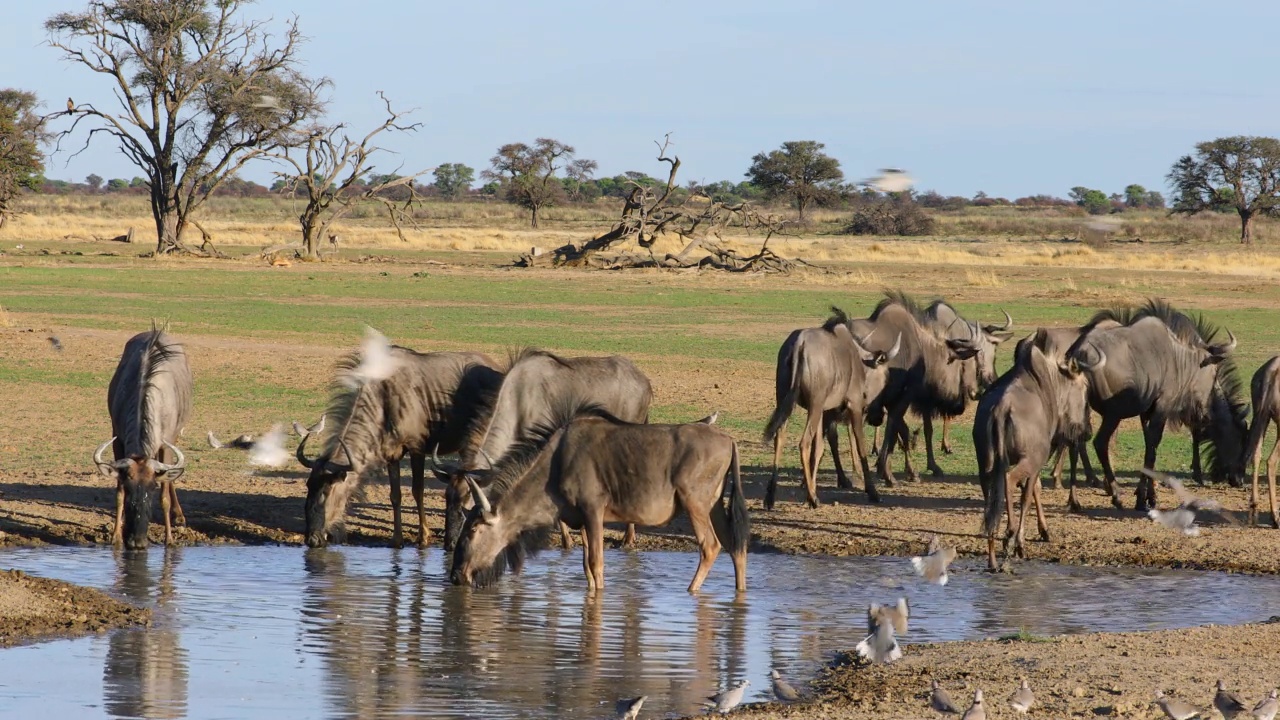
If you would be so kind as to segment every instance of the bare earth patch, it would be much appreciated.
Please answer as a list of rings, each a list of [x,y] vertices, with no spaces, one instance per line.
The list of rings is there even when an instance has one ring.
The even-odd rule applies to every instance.
[[[29,575],[16,570],[0,571],[0,645],[5,647],[38,640],[83,635],[128,625],[146,624],[150,618],[150,611],[122,603],[96,590]]]

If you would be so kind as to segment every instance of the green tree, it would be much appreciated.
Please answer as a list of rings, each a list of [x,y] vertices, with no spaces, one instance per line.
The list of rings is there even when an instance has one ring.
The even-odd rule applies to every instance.
[[[783,143],[780,149],[758,154],[753,157],[751,166],[745,174],[753,185],[761,189],[769,198],[786,198],[796,207],[800,221],[804,220],[805,211],[811,204],[824,202],[838,195],[839,186],[844,176],[838,161],[822,152],[825,144],[814,141],[789,141]]]
[[[491,167],[481,173],[482,178],[501,183],[503,195],[507,201],[528,209],[531,214],[531,226],[537,229],[539,211],[558,202],[564,197],[564,188],[555,173],[564,166],[575,162],[575,149],[557,140],[539,137],[532,146],[522,143],[512,143],[500,147],[496,155],[491,158]]]
[[[107,181],[106,187],[109,192],[117,192],[125,189],[129,187],[128,181],[121,178],[113,178]]]
[[[1149,191],[1144,201],[1144,207],[1151,209],[1164,209],[1166,206],[1166,202],[1164,197],[1159,191]]]
[[[295,19],[288,22],[281,38],[272,37],[263,21],[241,18],[241,11],[248,0],[91,0],[84,11],[57,13],[45,22],[52,46],[62,51],[64,58],[108,82],[118,107],[98,107],[91,103],[70,106],[64,115],[74,118],[63,137],[87,126],[86,144],[99,137],[108,138],[146,175],[157,233],[157,254],[189,249],[182,238],[197,209],[248,162],[276,148],[289,138],[291,129],[316,116],[323,106],[319,96],[328,83],[303,76],[297,55],[302,39]]]
[[[1124,202],[1127,207],[1134,208],[1141,208],[1147,206],[1148,195],[1148,191],[1142,186],[1138,184],[1130,184],[1124,188]]]
[[[99,191],[103,185],[104,179],[100,176],[96,174],[90,174],[85,179],[85,184],[89,187],[91,191],[95,193]]]
[[[1099,190],[1087,188],[1082,186],[1076,186],[1071,189],[1069,196],[1079,206],[1083,207],[1089,214],[1094,215],[1106,214],[1111,208],[1111,203],[1106,194]]]
[[[144,178],[135,176],[129,183],[129,188],[144,188],[147,186],[147,182]]]
[[[433,185],[442,197],[451,200],[455,199],[467,191],[475,179],[475,172],[473,168],[461,163],[444,163],[436,168],[433,172]]]
[[[41,146],[50,141],[50,134],[47,130],[45,119],[35,112],[39,105],[38,97],[31,92],[14,89],[0,89],[0,229],[13,213],[12,200],[22,188],[36,189],[43,179],[44,155]]]
[[[1168,179],[1175,192],[1172,213],[1192,214],[1208,210],[1236,210],[1241,222],[1240,243],[1251,244],[1253,222],[1258,215],[1276,215],[1280,210],[1280,140],[1268,137],[1250,136],[1233,136],[1199,143],[1194,154],[1183,156],[1172,167]]]

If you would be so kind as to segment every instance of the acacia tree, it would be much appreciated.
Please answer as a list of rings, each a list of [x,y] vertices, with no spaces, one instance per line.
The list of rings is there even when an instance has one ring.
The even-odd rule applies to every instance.
[[[814,141],[789,141],[783,143],[780,149],[758,154],[753,157],[751,166],[745,174],[755,186],[759,187],[771,198],[785,197],[797,208],[799,220],[803,223],[805,210],[813,203],[825,201],[838,195],[840,184],[844,176],[838,161],[822,152],[825,144]]]
[[[322,241],[330,237],[330,228],[361,201],[375,201],[382,203],[401,240],[404,240],[402,223],[413,221],[410,210],[418,199],[414,181],[426,171],[404,176],[395,173],[378,175],[370,163],[371,157],[385,150],[373,144],[377,137],[388,131],[414,132],[421,123],[403,124],[401,119],[407,114],[394,111],[389,100],[379,91],[386,108],[387,119],[358,140],[347,135],[345,124],[317,125],[298,133],[278,151],[271,153],[271,157],[291,166],[291,170],[276,173],[284,191],[300,195],[306,203],[299,216],[302,234],[302,250],[306,257],[318,257]],[[402,202],[392,198],[396,195],[405,197]]]
[[[9,217],[14,214],[12,200],[22,188],[34,188],[39,184],[44,168],[41,146],[50,140],[50,134],[47,130],[45,119],[34,112],[40,104],[35,93],[14,89],[0,89],[0,228],[4,227]]]
[[[537,229],[539,211],[555,204],[564,194],[563,185],[556,177],[556,171],[566,164],[572,166],[577,161],[574,157],[575,149],[557,140],[539,137],[532,146],[522,143],[513,143],[502,146],[490,161],[492,167],[482,172],[482,178],[500,183],[507,201],[525,208],[531,212],[531,226]]]
[[[474,169],[462,163],[444,163],[433,170],[433,185],[442,197],[452,200],[458,197],[469,189],[475,178]]]
[[[182,240],[195,212],[218,187],[251,160],[279,147],[293,128],[317,116],[323,105],[319,97],[328,80],[314,80],[300,73],[297,52],[303,40],[295,19],[286,23],[282,37],[272,37],[263,22],[240,19],[240,11],[247,0],[92,0],[84,11],[54,14],[45,24],[52,46],[62,51],[65,59],[103,76],[115,96],[116,108],[70,103],[64,113],[75,120],[60,136],[72,135],[83,123],[89,127],[85,147],[99,135],[111,138],[146,177],[157,234],[156,254],[191,250]]]
[[[1172,213],[1192,214],[1208,210],[1236,210],[1241,220],[1240,243],[1249,245],[1252,240],[1252,224],[1257,215],[1280,215],[1280,140],[1268,137],[1246,136],[1231,136],[1197,144],[1195,154],[1182,157],[1172,167],[1168,179],[1175,191]]]

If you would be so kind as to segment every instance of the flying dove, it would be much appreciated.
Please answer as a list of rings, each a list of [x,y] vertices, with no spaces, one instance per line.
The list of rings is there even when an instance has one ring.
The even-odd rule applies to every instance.
[[[1017,712],[1021,714],[1027,714],[1035,703],[1035,699],[1028,682],[1025,677],[1021,679],[1019,688],[1009,697],[1008,701],[1010,706]]]
[[[716,695],[708,697],[708,702],[704,702],[703,705],[722,714],[727,713],[742,703],[746,688],[749,684],[749,680],[742,680],[739,684]]]
[[[777,699],[783,702],[794,702],[800,700],[800,694],[796,689],[782,678],[776,669],[770,671],[773,693]]]
[[[932,692],[930,702],[931,708],[935,711],[944,714],[959,714],[959,710],[954,704],[948,693],[940,685],[935,678],[931,684]]]
[[[263,94],[253,103],[252,107],[259,109],[281,110],[283,109],[275,95]]]
[[[640,696],[635,698],[621,699],[616,702],[615,711],[620,720],[635,720],[638,716],[643,703],[647,700],[647,696]]]
[[[1213,701],[1213,705],[1227,720],[1231,720],[1236,717],[1245,712],[1247,708],[1238,696],[1226,690],[1224,680],[1218,679],[1216,685],[1216,692]]]
[[[983,703],[983,691],[979,689],[975,691],[973,703],[967,711],[966,711],[960,720],[986,720],[986,714],[985,707]]]
[[[280,426],[276,425],[249,448],[249,465],[279,468],[288,463],[292,456],[284,448],[284,433]]]
[[[1148,510],[1148,516],[1154,521],[1170,529],[1180,531],[1184,536],[1194,537],[1199,535],[1199,528],[1195,523],[1195,512],[1180,506],[1172,510],[1164,511],[1154,509]]]
[[[893,168],[885,168],[880,171],[880,175],[860,183],[879,192],[889,193],[894,192],[902,192],[910,189],[915,182],[904,170]]]
[[[1227,512],[1219,502],[1211,499],[1200,498],[1186,489],[1181,481],[1169,475],[1143,469],[1143,473],[1152,479],[1161,481],[1174,492],[1180,507],[1194,513],[1203,512],[1209,512],[1232,524],[1238,524],[1234,517]]]
[[[1170,720],[1191,720],[1200,716],[1200,710],[1186,702],[1176,698],[1170,698],[1165,695],[1162,690],[1157,690],[1154,701]]]
[[[860,657],[878,663],[890,663],[902,657],[901,649],[896,639],[896,634],[906,633],[909,614],[909,607],[905,598],[900,598],[895,606],[890,607],[872,603],[868,608],[867,614],[868,628],[868,636],[856,646],[855,650]]]
[[[1255,706],[1251,712],[1252,717],[1256,720],[1274,720],[1280,708],[1280,701],[1277,690],[1273,689],[1270,693],[1268,697],[1263,699]]]
[[[926,556],[911,557],[911,563],[916,573],[923,577],[926,581],[939,585],[946,585],[949,579],[948,565],[958,556],[954,547],[942,547],[936,534],[931,537]]]
[[[51,346],[54,350],[59,352],[63,350],[63,346],[60,340],[57,336],[49,336],[47,339]]]
[[[310,427],[305,426],[294,420],[292,426],[294,431],[298,436],[303,437],[313,433],[317,433],[324,430],[326,419],[326,415],[322,414],[318,422]]]

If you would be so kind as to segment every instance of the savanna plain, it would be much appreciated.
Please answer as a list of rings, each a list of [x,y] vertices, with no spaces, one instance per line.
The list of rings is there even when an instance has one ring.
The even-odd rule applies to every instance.
[[[285,212],[212,210],[206,225],[231,260],[139,258],[145,247],[89,239],[147,221],[129,209],[46,205],[11,224],[0,235],[0,540],[7,545],[110,544],[114,487],[89,461],[93,449],[110,435],[105,391],[126,338],[160,320],[186,345],[196,383],[194,417],[184,433],[189,469],[178,484],[187,523],[176,535],[183,544],[302,543],[305,472],[299,467],[249,473],[242,453],[209,450],[203,435],[261,434],[277,423],[314,422],[325,409],[334,362],[356,345],[365,324],[416,350],[480,350],[498,357],[529,345],[569,355],[623,354],[632,359],[654,382],[654,422],[685,422],[719,410],[719,423],[739,440],[752,520],[752,552],[905,556],[919,553],[932,532],[967,556],[985,553],[969,414],[951,427],[954,454],[938,456],[945,475],[882,489],[883,503],[871,506],[861,491],[838,490],[827,454],[819,475],[820,508],[804,506],[795,446],[803,417],[792,416],[783,463],[783,484],[776,510],[761,507],[773,453],[759,438],[773,406],[777,348],[792,329],[819,325],[835,304],[857,318],[868,314],[885,289],[900,289],[922,300],[943,296],[968,316],[996,323],[1009,311],[1019,337],[1041,326],[1081,325],[1098,309],[1158,298],[1204,314],[1239,337],[1237,360],[1244,379],[1280,349],[1280,254],[1265,241],[1250,248],[1200,240],[1194,218],[1190,237],[1125,228],[1142,242],[1077,243],[1051,221],[1003,232],[999,217],[944,223],[949,236],[917,240],[839,237],[817,232],[771,240],[770,248],[819,266],[787,276],[712,272],[536,270],[509,267],[516,254],[589,237],[593,218],[552,214],[541,232],[523,229],[514,217],[434,217],[401,242],[390,232],[353,223],[337,253],[325,261],[272,266],[258,252],[292,232]],[[994,638],[987,641],[910,645],[899,663],[871,668],[838,661],[812,681],[806,705],[759,705],[742,711],[757,717],[928,718],[928,681],[938,679],[966,704],[974,688],[986,689],[990,717],[1013,717],[1004,700],[1022,675],[1032,679],[1040,717],[1158,717],[1150,695],[1160,687],[1206,706],[1219,676],[1252,702],[1279,683],[1280,625],[1259,624],[1143,633]],[[1246,525],[1247,490],[1214,484],[1197,492],[1222,502],[1240,523],[1211,522],[1197,538],[1186,538],[1112,505],[1100,488],[1079,491],[1083,512],[1066,513],[1066,492],[1045,483],[1051,540],[1030,543],[1030,557],[1057,563],[1187,568],[1274,575],[1280,572],[1280,531]],[[38,578],[11,574],[0,579],[0,613],[47,620],[0,625],[15,641],[146,619],[145,615],[85,589],[44,587]],[[389,544],[391,517],[386,477],[373,477],[347,514],[350,544]],[[1124,423],[1114,457],[1128,505],[1143,447],[1138,424]],[[638,549],[694,549],[687,526],[679,519],[667,528],[641,528]],[[1179,430],[1166,435],[1157,466],[1176,474],[1189,474],[1190,436]],[[440,486],[430,483],[427,523],[438,533],[443,524]],[[733,237],[727,241],[748,249],[761,238]],[[863,623],[862,608],[849,608],[849,623]],[[998,371],[1010,366],[1008,348],[997,359]],[[76,595],[41,605],[38,597]],[[730,571],[723,558],[712,572]]]

